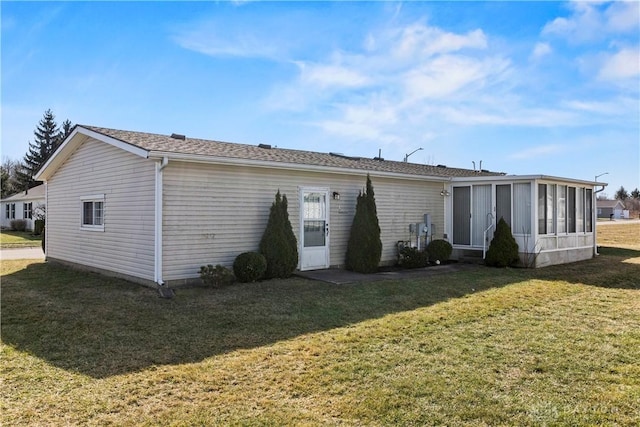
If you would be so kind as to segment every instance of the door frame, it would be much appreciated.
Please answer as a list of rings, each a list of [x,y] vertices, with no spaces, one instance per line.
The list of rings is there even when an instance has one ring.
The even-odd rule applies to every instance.
[[[323,269],[329,268],[330,264],[330,189],[327,187],[301,187],[299,189],[299,205],[300,209],[299,218],[299,251],[300,255],[299,266],[300,271]],[[325,201],[325,213],[324,217],[325,225],[325,246],[317,246],[312,249],[307,248],[306,253],[315,252],[317,259],[323,259],[323,262],[309,266],[305,262],[305,243],[304,224],[305,220],[304,215],[304,204],[305,194],[310,193],[323,193]],[[324,250],[324,254],[320,253]]]

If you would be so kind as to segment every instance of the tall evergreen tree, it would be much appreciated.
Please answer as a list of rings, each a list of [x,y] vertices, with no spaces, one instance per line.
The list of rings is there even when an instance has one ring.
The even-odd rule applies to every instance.
[[[360,192],[357,199],[356,210],[351,229],[348,244],[346,258],[346,268],[350,270],[362,273],[371,273],[376,272],[380,262],[382,250],[382,243],[380,237],[381,232],[377,216],[377,211],[374,192],[370,177],[371,176],[367,175],[366,188],[364,192]]]
[[[288,203],[286,195],[281,195],[279,190],[275,196],[275,200],[271,207],[268,223],[259,246],[260,252],[265,258],[267,262],[267,270],[265,274],[265,278],[285,278],[291,276],[297,265],[298,261],[297,241],[293,232],[287,211],[288,207]]]
[[[624,186],[621,186],[616,192],[614,198],[614,199],[624,201],[629,198],[629,195]]]
[[[28,151],[25,155],[20,169],[16,175],[19,182],[20,189],[27,189],[39,184],[33,180],[33,175],[44,165],[47,160],[65,138],[70,134],[72,127],[71,121],[66,120],[61,129],[55,121],[55,116],[49,108],[44,114],[34,131],[34,142],[30,142]]]

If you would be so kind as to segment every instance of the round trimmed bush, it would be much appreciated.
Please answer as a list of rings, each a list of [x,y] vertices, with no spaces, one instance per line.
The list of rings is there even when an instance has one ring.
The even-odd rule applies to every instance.
[[[267,268],[267,262],[265,257],[261,254],[257,252],[246,252],[239,255],[236,258],[233,264],[233,271],[236,277],[239,281],[244,283],[257,281],[265,275]]]
[[[438,239],[430,242],[426,249],[429,255],[429,260],[432,262],[440,261],[442,263],[446,262],[450,258],[452,251],[452,246],[447,240]]]

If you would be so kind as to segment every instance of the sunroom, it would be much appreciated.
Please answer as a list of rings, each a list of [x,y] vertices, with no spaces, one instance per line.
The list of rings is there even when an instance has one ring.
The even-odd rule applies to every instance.
[[[459,259],[469,257],[484,258],[499,219],[503,218],[510,227],[518,245],[522,264],[531,267],[539,267],[588,259],[596,254],[594,203],[595,194],[594,187],[607,184],[540,175],[532,176],[512,176],[465,178],[454,179],[443,193],[446,197],[445,206],[445,237],[452,243],[454,250],[453,256]]]

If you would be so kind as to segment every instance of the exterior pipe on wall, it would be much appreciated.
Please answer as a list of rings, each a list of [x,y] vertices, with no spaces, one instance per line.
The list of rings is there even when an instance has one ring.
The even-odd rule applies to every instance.
[[[597,194],[605,190],[607,184],[599,184],[603,186],[600,190],[595,190],[595,185],[594,187],[592,205],[592,210],[593,232],[594,247],[593,250],[594,256],[599,255],[597,247]]]
[[[156,162],[155,198],[155,262],[154,280],[158,285],[163,286],[164,282],[162,276],[163,267],[162,266],[162,260],[163,256],[162,251],[162,225],[163,219],[162,215],[163,207],[162,199],[163,195],[163,176],[162,171],[168,164],[168,157],[163,157],[161,161]]]

